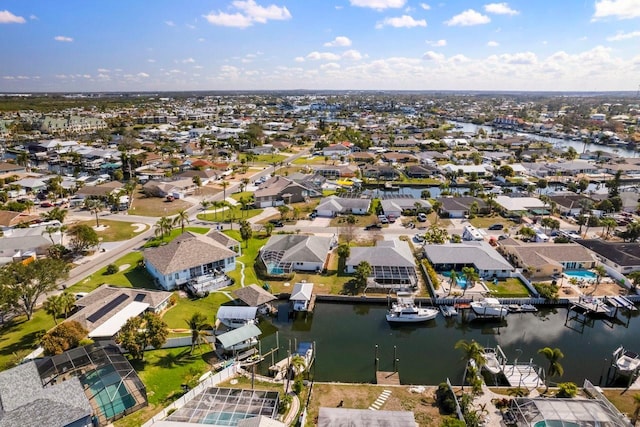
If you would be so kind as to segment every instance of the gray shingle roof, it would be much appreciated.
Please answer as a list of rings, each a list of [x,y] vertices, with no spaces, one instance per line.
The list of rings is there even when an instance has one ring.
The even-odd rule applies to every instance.
[[[232,292],[235,297],[243,301],[247,305],[252,307],[256,307],[276,299],[276,297],[270,293],[254,284],[238,289]]]
[[[367,198],[342,198],[335,196],[331,196],[322,199],[319,204],[316,208],[316,210],[329,210],[337,212],[345,212],[349,210],[358,209],[363,209],[367,210],[370,206],[371,200]]]
[[[594,259],[589,250],[582,246],[576,243],[557,244],[553,243],[531,243],[517,242],[517,244],[507,245],[509,252],[516,253],[525,265],[533,267],[549,264],[559,264],[565,262],[592,262]]]
[[[145,249],[144,253],[145,261],[151,263],[159,273],[165,275],[202,265],[222,260],[231,257],[235,257],[236,253],[226,247],[210,237],[190,232],[185,232],[166,245],[154,248]]]
[[[355,247],[351,248],[351,253],[345,264],[351,266],[355,266],[359,264],[363,261],[367,261],[372,267],[379,266],[415,267],[415,263],[413,255],[409,246],[408,242],[395,239],[389,240],[379,241],[375,247]]]
[[[332,238],[328,237],[297,235],[285,234],[283,235],[275,235],[271,237],[267,243],[262,249],[262,251],[284,252],[281,258],[281,262],[324,262],[331,247]]]
[[[0,373],[0,400],[2,404],[2,411],[0,419],[0,427],[9,427],[33,425],[48,426],[65,426],[92,414],[92,409],[78,378],[72,378],[58,384],[44,388],[37,369],[35,363],[30,362]]]
[[[474,241],[462,243],[452,243],[440,245],[424,245],[424,251],[428,259],[434,264],[473,264],[480,270],[513,270],[511,264],[486,242]]]
[[[221,232],[216,230],[212,230],[205,235],[218,242],[224,246],[228,248],[241,245],[240,242]]]

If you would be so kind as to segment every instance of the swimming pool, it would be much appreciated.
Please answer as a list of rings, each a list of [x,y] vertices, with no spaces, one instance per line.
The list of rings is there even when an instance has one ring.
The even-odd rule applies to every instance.
[[[273,275],[281,275],[285,273],[284,269],[281,267],[277,267],[279,266],[275,263],[270,262],[266,264],[268,274]]]
[[[597,276],[596,274],[591,271],[582,269],[580,270],[566,270],[563,274],[569,278],[569,279],[574,278],[578,280],[595,280]]]
[[[462,289],[466,289],[467,285],[466,277],[460,272],[456,272],[457,276],[456,283],[456,285]],[[443,272],[442,275],[450,279],[451,273],[452,272],[448,271],[447,272]]]

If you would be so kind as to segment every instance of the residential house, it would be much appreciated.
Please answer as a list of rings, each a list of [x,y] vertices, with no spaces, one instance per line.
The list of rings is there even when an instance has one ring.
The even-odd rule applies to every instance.
[[[0,177],[10,176],[16,174],[26,173],[26,167],[15,163],[4,162],[0,162]]]
[[[349,143],[340,143],[336,144],[332,144],[322,149],[322,154],[327,157],[334,158],[347,157],[351,152],[351,148]]]
[[[549,163],[547,165],[551,175],[566,176],[576,176],[579,174],[593,174],[598,172],[598,167],[591,162],[582,160],[574,160],[572,161]]]
[[[448,272],[452,270],[460,272],[463,267],[473,267],[477,270],[480,277],[487,279],[497,277],[510,277],[515,270],[513,266],[488,243],[483,241],[469,241],[462,243],[448,243],[440,245],[425,245],[423,248],[425,255],[437,272]]]
[[[110,195],[114,195],[120,193],[123,189],[123,183],[116,181],[112,181],[104,183],[93,186],[83,186],[76,192],[76,196],[81,196],[86,199],[87,198],[108,199]]]
[[[469,215],[473,204],[476,203],[478,209],[478,213],[483,214],[489,212],[489,207],[483,199],[477,197],[467,196],[463,196],[459,197],[438,197],[437,200],[441,205],[439,216],[446,218],[463,218]]]
[[[40,221],[41,217],[38,215],[32,215],[27,213],[10,211],[6,210],[0,210],[0,229],[12,228],[18,226],[19,224],[30,223],[36,221]]]
[[[313,283],[301,282],[295,284],[293,288],[292,292],[289,298],[290,303],[294,311],[307,311],[309,308],[311,302],[313,290]]]
[[[544,202],[537,198],[533,197],[513,197],[504,195],[500,195],[495,198],[495,202],[509,215],[518,215],[530,213],[541,212],[547,207]]]
[[[321,196],[321,192],[306,187],[288,178],[282,176],[276,175],[266,181],[258,187],[254,194],[255,206],[262,208],[306,201],[311,197],[317,197]]]
[[[384,181],[397,179],[401,175],[394,167],[385,165],[368,165],[362,168],[362,176],[366,178],[378,180],[384,180]]]
[[[376,158],[376,155],[370,152],[354,152],[349,155],[349,158],[353,161],[357,163],[371,163],[375,162]]]
[[[27,192],[36,193],[47,188],[47,185],[44,179],[36,178],[32,177],[28,177],[13,182],[12,184],[19,186],[26,190]]]
[[[170,290],[194,280],[201,284],[200,278],[213,281],[217,284],[226,285],[228,281],[224,276],[225,273],[235,270],[235,260],[238,254],[210,237],[186,231],[168,244],[154,248],[149,248],[144,251],[144,259],[146,269],[163,289]]]
[[[564,270],[593,268],[596,263],[594,257],[591,252],[581,245],[574,243],[561,244],[549,243],[527,243],[519,240],[511,239],[506,239],[499,242],[500,244],[499,251],[517,267],[525,269],[530,276],[534,278],[550,277],[561,274]]]
[[[433,166],[424,165],[420,164],[421,165],[409,165],[405,167],[404,172],[409,178],[428,178],[433,177],[439,175],[439,172],[437,168]]]
[[[605,241],[598,239],[590,239],[588,240],[576,240],[575,242],[595,253],[597,260],[609,268],[621,274],[625,275],[635,271],[640,271],[640,245],[634,242],[626,243]]]
[[[157,197],[165,197],[169,195],[173,196],[175,198],[183,198],[188,195],[193,193],[197,187],[191,178],[184,178],[173,181],[150,181],[144,184],[142,188],[145,194]]]
[[[425,200],[415,198],[411,196],[407,197],[394,197],[392,196],[388,198],[386,197],[381,200],[381,205],[383,213],[388,217],[392,217],[399,218],[403,213],[407,212],[414,213],[418,210],[430,211],[432,208],[431,204]]]
[[[266,290],[254,284],[249,285],[232,291],[233,296],[234,296],[247,306],[252,307],[256,307],[259,309],[267,307],[270,302],[275,300],[278,298]]]
[[[355,177],[358,169],[356,165],[345,164],[339,165],[313,165],[312,167],[315,173],[327,178],[331,179],[342,178],[350,178]]]
[[[323,270],[327,261],[329,253],[337,243],[335,237],[328,237],[301,235],[284,234],[271,236],[267,243],[260,250],[258,255],[266,268],[268,274],[274,275],[283,274],[288,274],[294,271],[310,271],[314,272]]]
[[[440,171],[445,175],[449,174],[449,175],[461,173],[466,176],[470,176],[471,174],[475,174],[481,178],[486,176],[490,176],[491,174],[484,165],[458,165],[449,163],[440,167]]]
[[[93,338],[110,339],[116,335],[129,318],[137,316],[147,311],[160,313],[170,305],[171,292],[117,287],[104,284],[77,300],[75,305],[79,310],[68,319],[78,322],[89,331],[89,337]]]
[[[217,180],[220,176],[219,172],[215,170],[209,169],[205,169],[201,170],[187,170],[177,175],[177,178],[182,179],[189,179],[193,182],[195,176],[200,177],[200,182],[202,186],[206,185]]]
[[[390,289],[396,289],[411,288],[417,286],[417,277],[415,261],[413,254],[408,242],[397,239],[378,241],[374,247],[352,247],[348,258],[345,264],[346,272],[351,274],[355,273],[356,269],[361,262],[367,261],[371,267],[372,272],[367,285],[369,287],[378,287]]]
[[[72,377],[54,384],[44,385],[35,362],[31,361],[0,372],[0,400],[2,404],[2,411],[0,411],[0,427],[33,426],[62,427],[88,427],[93,426],[92,418],[94,411],[83,389],[83,385],[77,377]]]
[[[319,204],[315,210],[316,214],[321,217],[334,217],[340,214],[345,215],[351,214],[358,215],[368,215],[371,202],[371,199],[367,198],[344,198],[332,195],[321,199]]]
[[[382,160],[388,163],[401,163],[416,162],[417,158],[412,154],[397,152],[386,152],[381,155],[381,160]]]
[[[205,235],[208,237],[216,241],[225,247],[235,252],[239,255],[241,254],[241,246],[240,242],[221,232],[216,230],[211,230]]]
[[[572,194],[554,195],[549,196],[549,204],[555,204],[556,207],[560,214],[568,216],[576,216],[581,212],[582,206],[586,203],[594,204],[595,202],[587,196],[570,193]],[[636,192],[636,198],[638,197]]]

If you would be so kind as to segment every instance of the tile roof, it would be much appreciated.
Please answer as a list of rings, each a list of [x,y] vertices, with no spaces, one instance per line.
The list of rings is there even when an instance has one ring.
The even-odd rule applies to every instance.
[[[223,260],[230,257],[235,257],[236,253],[210,237],[187,231],[166,245],[147,249],[144,252],[145,261],[151,263],[159,273],[165,275],[205,264]]]

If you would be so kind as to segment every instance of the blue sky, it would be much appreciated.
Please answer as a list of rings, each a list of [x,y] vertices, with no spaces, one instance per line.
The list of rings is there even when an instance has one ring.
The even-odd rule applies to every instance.
[[[524,0],[504,2],[477,1],[351,0],[128,0],[62,0],[0,0],[0,91],[108,91],[335,89],[401,90],[528,90],[583,91],[637,90],[640,84],[640,0]]]

